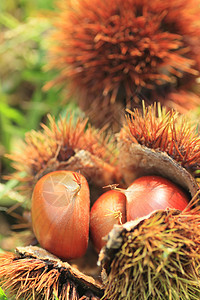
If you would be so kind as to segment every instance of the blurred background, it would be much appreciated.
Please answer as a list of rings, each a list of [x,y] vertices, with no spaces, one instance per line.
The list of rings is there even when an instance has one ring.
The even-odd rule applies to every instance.
[[[4,0],[0,2],[0,180],[0,251],[5,250],[12,250],[21,244],[22,235],[18,236],[18,228],[16,228],[17,219],[21,218],[19,209],[12,213],[6,210],[11,207],[23,206],[24,201],[23,197],[18,192],[14,190],[18,182],[15,180],[5,181],[4,176],[12,172],[12,168],[10,162],[5,156],[5,154],[16,148],[24,138],[26,132],[32,130],[36,130],[40,127],[40,122],[45,121],[48,112],[56,116],[61,112],[61,105],[62,97],[58,89],[52,89],[45,93],[42,88],[46,82],[52,78],[52,72],[44,70],[47,58],[48,36],[52,29],[52,12],[54,0]],[[26,229],[22,234],[26,236]]]
[[[26,131],[38,128],[40,123],[48,112],[56,114],[59,110],[59,92],[52,89],[48,92],[43,92],[42,88],[45,82],[51,79],[52,73],[44,71],[44,68],[47,57],[46,53],[48,45],[46,37],[52,29],[51,16],[53,4],[53,0],[38,0],[34,1],[22,0],[4,0],[0,2],[0,114],[0,142],[1,168],[1,174],[7,174],[10,170],[9,162],[3,157],[5,153],[9,153],[11,149],[15,149],[15,144],[19,142],[19,138],[23,138]]]

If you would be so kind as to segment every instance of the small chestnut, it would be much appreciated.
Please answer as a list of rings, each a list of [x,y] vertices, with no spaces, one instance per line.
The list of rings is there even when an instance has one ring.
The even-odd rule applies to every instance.
[[[98,253],[106,243],[104,238],[111,230],[115,224],[121,224],[126,222],[126,198],[124,194],[118,191],[114,190],[110,190],[110,191],[103,193],[96,201],[93,205],[91,209],[90,216],[90,230],[91,238],[93,242],[95,248]]]
[[[177,186],[169,180],[158,176],[145,176],[137,179],[130,185],[124,193],[125,193],[127,200],[126,208],[127,220],[128,221],[147,215],[153,211],[159,209],[163,209],[172,208],[176,209],[181,210],[185,209],[189,201],[188,197],[181,188]]]
[[[62,170],[49,173],[40,179],[35,186],[32,197],[32,206],[31,210],[32,216],[32,226],[36,237],[41,246],[53,254],[64,259],[70,259],[80,257],[85,253],[88,245],[89,231],[89,220],[90,200],[88,183],[84,177],[80,174],[75,172]]]

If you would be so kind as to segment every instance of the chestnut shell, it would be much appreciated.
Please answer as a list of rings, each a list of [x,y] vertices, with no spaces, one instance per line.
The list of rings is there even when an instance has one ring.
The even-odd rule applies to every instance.
[[[64,259],[69,259],[81,257],[86,251],[88,245],[89,231],[89,215],[90,197],[88,184],[85,177],[77,173],[69,171],[54,171],[41,178],[37,183],[34,189],[32,199],[32,206],[31,210],[32,214],[32,224],[35,235],[42,247],[57,256]],[[75,181],[74,175],[79,177],[80,185]]]

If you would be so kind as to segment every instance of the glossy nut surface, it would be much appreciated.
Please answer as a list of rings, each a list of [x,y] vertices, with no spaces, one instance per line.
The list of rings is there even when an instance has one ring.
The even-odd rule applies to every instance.
[[[159,209],[174,208],[179,210],[183,210],[187,205],[189,201],[188,197],[183,190],[170,181],[164,178],[157,176],[145,176],[139,178],[132,183],[125,192],[127,200],[126,210],[127,216],[127,221],[133,220],[147,215],[155,210]]]
[[[91,237],[95,248],[98,253],[106,243],[104,238],[111,230],[115,224],[120,224],[125,223],[126,219],[126,198],[124,194],[118,191],[113,190],[106,192],[99,197],[93,205],[91,209],[90,218],[90,229]]]
[[[89,230],[89,209],[90,203],[88,183],[82,175],[75,172],[67,171],[56,171],[48,174],[41,178],[37,183],[34,189],[32,197],[32,222],[33,230],[37,239],[41,246],[53,254],[61,258],[66,259],[76,258],[81,256],[85,253],[88,244]]]

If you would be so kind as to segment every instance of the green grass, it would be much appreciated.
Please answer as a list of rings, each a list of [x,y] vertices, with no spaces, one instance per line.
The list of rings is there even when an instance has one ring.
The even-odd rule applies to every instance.
[[[8,300],[8,299],[2,289],[0,287],[0,300]]]
[[[39,0],[35,1],[21,0],[8,0],[6,1],[0,1],[0,29],[2,33],[2,42],[0,44],[0,107],[0,158],[2,155],[2,173],[7,174],[11,169],[9,161],[4,158],[4,154],[13,151],[23,138],[26,132],[34,129],[38,129],[41,121],[45,121],[48,112],[56,116],[63,110],[62,103],[62,96],[59,89],[52,89],[46,92],[43,89],[45,83],[55,77],[55,73],[45,70],[48,60],[49,36],[53,27],[51,14],[50,12],[53,8],[53,0],[49,1]]]

